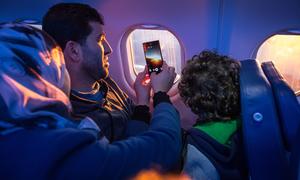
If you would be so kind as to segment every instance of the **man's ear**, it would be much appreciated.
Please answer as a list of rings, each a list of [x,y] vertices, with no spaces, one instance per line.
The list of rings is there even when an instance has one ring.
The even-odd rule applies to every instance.
[[[80,61],[82,58],[81,48],[80,44],[74,41],[68,41],[66,44],[64,51],[64,54],[69,57],[71,61],[76,62],[80,62]]]

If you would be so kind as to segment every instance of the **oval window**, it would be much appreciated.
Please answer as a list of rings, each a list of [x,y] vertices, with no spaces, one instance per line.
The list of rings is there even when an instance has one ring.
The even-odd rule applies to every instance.
[[[261,62],[268,61],[273,61],[276,67],[292,88],[296,92],[300,90],[300,70],[299,72],[300,66],[300,31],[287,31],[282,33],[273,35],[262,43],[257,52],[256,58]]]
[[[155,25],[142,25],[132,28],[127,32],[127,36],[125,36],[126,40],[126,48],[128,64],[130,69],[130,75],[132,80],[135,79],[136,75],[143,70],[146,64],[145,55],[143,47],[143,43],[147,42],[156,41],[158,40],[160,45],[161,50],[161,54],[164,61],[171,66],[175,67],[175,71],[177,75],[175,82],[180,78],[181,68],[183,60],[183,49],[179,41],[173,33],[165,28]]]

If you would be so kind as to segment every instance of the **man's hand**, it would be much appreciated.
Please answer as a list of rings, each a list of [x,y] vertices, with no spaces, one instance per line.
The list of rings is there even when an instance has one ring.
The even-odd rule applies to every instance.
[[[151,85],[153,89],[154,93],[156,93],[160,91],[164,92],[168,92],[171,87],[172,87],[175,77],[176,77],[175,68],[173,67],[168,66],[166,62],[164,61],[163,63],[162,70],[163,71],[158,74],[154,73],[151,73],[150,80],[151,78]]]
[[[145,105],[149,106],[150,92],[151,87],[149,81],[148,83],[144,81],[147,81],[147,69],[146,65],[144,71],[139,73],[134,83],[134,87],[137,99],[137,105]]]

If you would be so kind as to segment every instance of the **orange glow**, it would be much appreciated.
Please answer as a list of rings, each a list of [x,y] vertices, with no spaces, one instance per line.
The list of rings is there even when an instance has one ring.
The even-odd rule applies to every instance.
[[[48,51],[44,52],[41,52],[40,50],[39,55],[41,58],[45,63],[45,64],[49,65],[51,62],[51,57],[49,52]]]
[[[51,49],[51,52],[47,51],[41,52],[40,50],[39,55],[45,63],[45,64],[50,65],[51,61],[54,61],[57,66],[60,67],[62,66],[62,63],[64,63],[63,58],[64,58],[63,55],[61,48],[59,46],[55,46],[57,47]]]
[[[57,66],[59,71],[58,72],[58,78],[61,79],[62,75],[61,68],[64,62],[64,58],[61,48],[58,46],[57,46],[51,50],[51,55],[53,60]]]
[[[276,67],[280,72],[294,91],[300,91],[300,70],[299,72],[300,66],[300,35],[274,35],[265,41],[260,47],[257,53],[257,59],[261,62],[269,61],[273,61]]]
[[[23,104],[21,105],[26,106],[26,104],[27,104],[30,97],[35,97],[37,99],[43,100],[47,100],[47,98],[45,98],[45,97],[38,94],[33,91],[32,91],[24,86],[13,79],[6,75],[3,75],[4,80],[6,80],[11,86],[12,87],[18,91],[22,92],[22,94],[24,94],[23,100]]]
[[[150,171],[142,171],[135,177],[131,180],[190,180],[192,179],[188,176],[184,174],[178,175],[173,174],[169,174],[163,175],[159,173],[158,172],[153,170],[148,170]]]
[[[57,46],[48,51],[43,51],[38,52],[38,53],[41,58],[45,63],[48,66],[55,66],[57,70],[57,73],[58,79],[63,79],[65,76],[65,72],[61,72],[64,71],[62,68],[65,64],[63,53],[60,47],[58,46]],[[61,84],[57,84],[58,87],[61,87],[63,82],[64,81],[60,81]]]
[[[60,90],[50,83],[45,80],[41,78],[41,81],[46,84],[44,84],[42,88],[42,84],[38,83],[33,83],[37,88],[42,90],[42,92],[46,92],[48,93],[48,97],[39,94],[35,92],[16,81],[10,77],[6,75],[3,75],[3,79],[9,84],[11,85],[11,86],[17,93],[18,95],[20,91],[21,93],[20,94],[23,94],[23,104],[21,104],[25,107],[28,103],[29,99],[33,98],[42,101],[46,101],[44,102],[51,100],[49,101],[57,100],[61,101],[70,109],[71,109],[71,105],[67,96]],[[46,89],[47,87],[47,91]]]
[[[58,66],[59,68],[63,65],[61,64],[64,63],[63,59],[64,59],[62,51],[60,47],[58,46],[57,46],[51,50],[51,55],[53,59]]]
[[[150,82],[151,81],[150,78],[149,74],[146,74],[143,80],[142,84],[144,85],[148,85]]]

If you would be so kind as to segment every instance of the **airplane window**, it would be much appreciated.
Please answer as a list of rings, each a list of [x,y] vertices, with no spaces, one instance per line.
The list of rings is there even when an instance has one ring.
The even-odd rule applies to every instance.
[[[256,58],[261,62],[268,61],[272,61],[291,87],[296,92],[300,90],[300,70],[299,72],[300,66],[300,32],[293,33],[289,31],[289,34],[284,34],[280,33],[272,36],[262,43],[258,50]]]
[[[139,72],[143,71],[144,67],[146,63],[145,56],[143,48],[143,42],[159,41],[160,46],[161,50],[162,58],[165,61],[170,65],[175,67],[175,71],[177,75],[175,82],[180,78],[181,67],[183,59],[182,48],[177,38],[169,31],[160,27],[153,26],[148,26],[143,26],[140,28],[135,28],[128,34],[126,44],[128,62],[132,64],[131,68],[134,70],[130,72],[133,79]],[[158,53],[159,56],[159,50]]]

